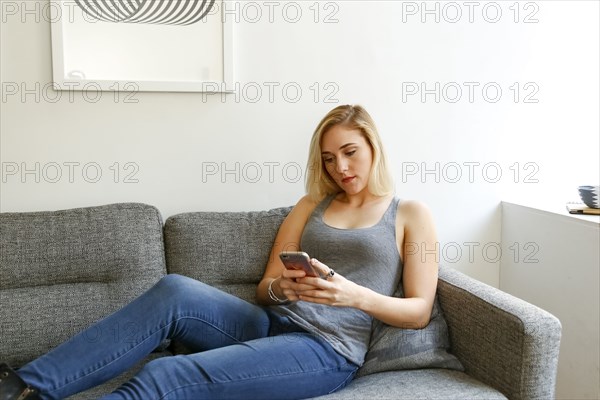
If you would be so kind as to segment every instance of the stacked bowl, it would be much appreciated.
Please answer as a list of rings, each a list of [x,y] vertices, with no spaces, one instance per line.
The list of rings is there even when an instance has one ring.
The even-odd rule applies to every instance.
[[[578,188],[580,196],[582,200],[588,207],[593,208],[600,208],[600,186],[579,186]]]

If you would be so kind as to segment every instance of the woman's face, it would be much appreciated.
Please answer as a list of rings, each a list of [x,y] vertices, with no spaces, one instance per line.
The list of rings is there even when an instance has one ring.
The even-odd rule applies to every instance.
[[[331,128],[322,136],[321,147],[323,163],[327,171],[331,177],[338,185],[343,190],[350,195],[359,193],[367,189],[373,158],[372,148],[363,135],[361,131],[344,126],[336,125]]]

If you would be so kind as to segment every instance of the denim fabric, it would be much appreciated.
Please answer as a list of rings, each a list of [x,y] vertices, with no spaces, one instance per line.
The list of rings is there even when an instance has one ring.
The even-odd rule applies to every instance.
[[[111,394],[104,396],[103,400],[132,399],[258,399],[287,399],[312,397],[332,392],[343,387],[354,377],[357,367],[340,355],[324,340],[297,327],[285,317],[276,316],[267,309],[254,305],[195,280],[178,275],[168,275],[160,280],[155,286],[119,311],[98,322],[48,353],[21,368],[18,373],[27,383],[40,389],[44,399],[61,399],[102,383],[122,373],[144,358],[164,340],[169,338],[177,340],[196,353],[156,359],[146,364],[136,376]]]

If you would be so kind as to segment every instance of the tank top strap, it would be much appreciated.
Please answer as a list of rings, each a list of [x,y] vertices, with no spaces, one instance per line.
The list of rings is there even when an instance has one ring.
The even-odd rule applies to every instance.
[[[313,211],[313,215],[317,217],[322,217],[325,211],[330,204],[333,200],[335,198],[336,194],[328,194],[324,199],[319,202]]]
[[[401,200],[398,196],[395,195],[392,200],[388,208],[384,214],[382,218],[382,223],[389,226],[395,227],[398,206]]]

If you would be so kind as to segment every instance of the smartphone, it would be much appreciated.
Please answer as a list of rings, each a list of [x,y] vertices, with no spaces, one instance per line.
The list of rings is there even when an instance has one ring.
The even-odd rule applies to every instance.
[[[279,254],[280,258],[286,268],[289,269],[304,270],[307,276],[316,277],[320,277],[319,273],[314,269],[310,262],[310,258],[307,253],[298,251],[284,251]]]

